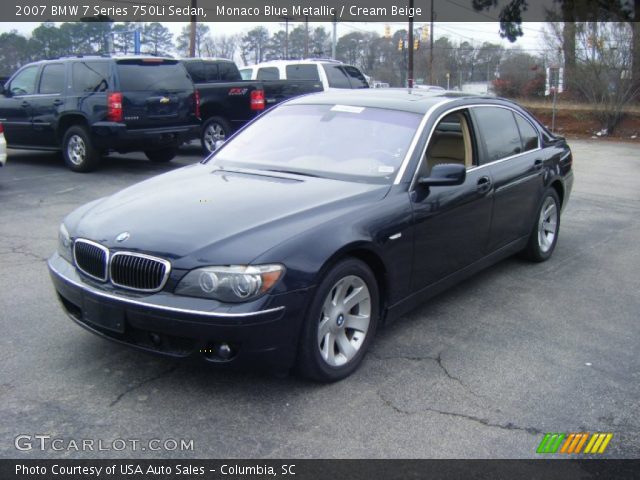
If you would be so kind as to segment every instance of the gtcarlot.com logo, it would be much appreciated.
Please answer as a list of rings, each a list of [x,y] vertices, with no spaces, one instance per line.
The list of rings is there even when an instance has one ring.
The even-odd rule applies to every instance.
[[[117,438],[113,440],[93,439],[86,438],[78,439],[67,439],[44,434],[22,434],[15,437],[14,445],[17,450],[22,451],[38,450],[43,451],[69,451],[73,452],[100,451],[122,451],[126,450],[135,451],[194,451],[194,441],[185,439],[153,439],[145,440],[129,438]]]
[[[562,433],[546,433],[536,451],[538,454],[553,454],[557,453],[564,454],[603,454],[608,446],[613,437],[613,433],[572,433],[568,434]]]

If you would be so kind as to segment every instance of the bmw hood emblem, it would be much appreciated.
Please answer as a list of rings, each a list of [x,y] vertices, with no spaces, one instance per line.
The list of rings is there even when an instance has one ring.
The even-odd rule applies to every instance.
[[[125,241],[130,238],[130,233],[125,231],[117,235],[115,239],[117,241],[115,242],[121,243]]]

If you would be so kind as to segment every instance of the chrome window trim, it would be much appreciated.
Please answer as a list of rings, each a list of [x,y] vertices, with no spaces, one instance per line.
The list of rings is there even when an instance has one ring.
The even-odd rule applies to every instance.
[[[149,302],[141,301],[108,293],[97,289],[86,284],[78,282],[64,276],[49,263],[49,267],[52,272],[63,281],[90,293],[103,298],[146,308],[169,312],[196,315],[215,318],[232,318],[253,317],[278,312],[284,310],[284,306],[253,312],[238,313],[218,312],[188,309],[160,305]]]
[[[76,238],[73,243],[73,258],[76,268],[85,275],[101,282],[107,282],[109,278],[110,253],[109,249],[98,243],[93,241],[82,238]],[[97,277],[87,272],[79,266],[76,256],[76,244],[79,242],[88,244],[97,248],[101,250],[105,253],[105,274],[104,278]]]
[[[526,154],[538,151],[542,149],[541,144],[541,134],[538,128],[530,121],[514,108],[506,105],[490,104],[469,104],[467,105],[458,106],[446,111],[438,116],[432,127],[421,155],[417,166],[415,170],[410,184],[409,191],[413,191],[417,179],[416,178],[424,159],[426,155],[426,151],[428,147],[436,127],[443,118],[450,114],[460,110],[482,107],[495,107],[509,110],[519,115],[529,122],[536,131],[538,135],[538,146],[537,148],[492,161],[481,165],[473,166],[466,171],[469,172],[473,171],[492,165]],[[430,115],[432,108],[426,115]]]
[[[171,272],[171,263],[167,260],[157,257],[140,253],[127,251],[115,251],[109,259],[109,268],[108,266],[110,283],[117,287],[137,292],[152,293],[160,291],[165,287]],[[135,288],[120,284],[114,281],[112,272],[113,264],[113,259],[118,256],[123,256],[123,255],[147,259],[163,264],[165,267],[165,273],[159,287],[154,289],[143,289]]]
[[[430,108],[424,115],[412,140],[408,150],[392,185],[398,185],[403,177],[417,145],[421,137],[427,122],[435,110],[444,104],[449,103],[456,99],[449,98],[437,103]]]

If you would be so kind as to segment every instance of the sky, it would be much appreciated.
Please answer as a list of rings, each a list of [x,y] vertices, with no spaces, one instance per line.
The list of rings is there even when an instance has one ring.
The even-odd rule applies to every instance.
[[[435,37],[446,36],[453,40],[460,41],[467,41],[477,46],[481,45],[485,41],[501,44],[506,47],[515,46],[530,51],[534,54],[543,47],[542,37],[541,33],[544,27],[544,22],[531,22],[523,24],[524,36],[512,43],[499,37],[499,22],[436,22],[434,27]],[[243,33],[257,26],[265,25],[272,33],[285,28],[284,23],[269,22],[265,23],[237,22],[208,22],[214,37],[221,34],[228,35]],[[380,22],[338,22],[337,31],[338,37],[354,31],[374,31],[383,34],[386,23]],[[31,22],[15,23],[0,22],[0,34],[15,29],[27,37],[39,24]],[[176,22],[166,22],[165,25],[177,36],[186,23]],[[331,32],[332,24],[327,22],[324,23],[310,23],[310,28],[323,25],[327,31]],[[407,23],[389,23],[392,31],[408,27]],[[415,23],[415,29],[429,24]],[[290,22],[290,30],[296,27],[296,22]]]

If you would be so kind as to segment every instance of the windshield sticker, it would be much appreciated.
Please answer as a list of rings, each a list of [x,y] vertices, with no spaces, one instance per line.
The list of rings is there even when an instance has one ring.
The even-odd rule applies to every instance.
[[[364,107],[360,107],[344,105],[336,105],[331,108],[331,111],[337,112],[354,113],[358,113],[358,114],[363,112],[365,108]]]

